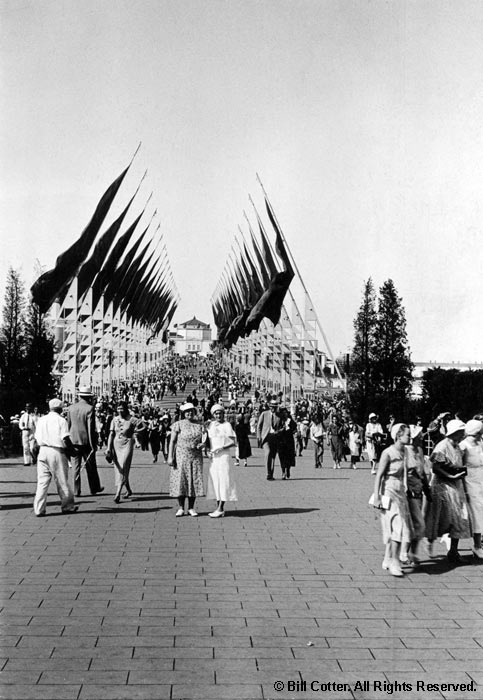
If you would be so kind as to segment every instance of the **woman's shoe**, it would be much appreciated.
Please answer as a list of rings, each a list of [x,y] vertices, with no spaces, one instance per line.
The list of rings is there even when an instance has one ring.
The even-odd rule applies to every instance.
[[[382,569],[385,570],[389,570],[391,561],[390,559],[384,558],[382,564]]]
[[[480,547],[480,548],[473,547],[472,550],[474,557],[478,559],[483,559],[483,548]]]
[[[224,517],[225,513],[224,511],[216,510],[215,511],[208,514],[209,516],[213,518]]]
[[[389,565],[389,571],[392,576],[398,577],[402,577],[404,576],[404,572],[402,571],[398,562],[392,559]]]
[[[189,509],[188,512],[188,514],[192,517],[198,517],[198,513],[193,509]]]
[[[175,517],[180,517],[184,516],[184,509],[180,507],[176,512]]]
[[[118,504],[119,503],[120,503],[121,498],[120,494],[116,494],[115,499],[114,497],[114,502]]]

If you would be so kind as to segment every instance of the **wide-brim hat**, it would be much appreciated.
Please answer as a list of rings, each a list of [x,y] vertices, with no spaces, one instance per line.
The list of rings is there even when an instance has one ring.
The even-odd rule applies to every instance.
[[[273,406],[278,407],[279,405],[278,401],[274,400],[271,400],[269,403],[270,406]]]
[[[185,412],[189,410],[194,410],[195,406],[191,403],[187,402],[188,403],[185,403],[180,406],[180,410],[181,412]]]
[[[458,419],[454,419],[449,421],[446,427],[446,437],[450,437],[455,434],[461,431],[465,431],[465,423]]]
[[[92,393],[91,388],[85,385],[80,385],[78,389],[78,394],[81,396],[92,396]]]

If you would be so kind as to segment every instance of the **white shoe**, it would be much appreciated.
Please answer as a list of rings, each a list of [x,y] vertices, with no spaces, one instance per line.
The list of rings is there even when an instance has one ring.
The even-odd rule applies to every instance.
[[[447,551],[449,551],[451,546],[451,540],[448,534],[445,534],[441,537],[440,542],[441,543],[445,544]]]
[[[193,509],[189,509],[188,512],[191,517],[197,517],[198,515],[198,513]]]
[[[389,570],[391,561],[390,559],[384,558],[382,564],[382,569],[385,570]]]
[[[176,512],[175,517],[180,517],[184,516],[184,510],[183,508],[179,508]]]
[[[478,548],[474,547],[473,546],[472,551],[474,555],[477,559],[483,559],[483,548]]]
[[[393,560],[392,559],[389,565],[389,571],[391,575],[398,577],[403,577],[404,573],[401,569],[401,568],[398,561]]]
[[[216,518],[220,517],[224,517],[225,513],[225,512],[220,510],[216,510],[213,512],[209,513],[209,517]]]

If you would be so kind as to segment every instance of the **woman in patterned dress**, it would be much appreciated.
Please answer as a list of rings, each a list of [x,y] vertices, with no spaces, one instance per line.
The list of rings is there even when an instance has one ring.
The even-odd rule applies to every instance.
[[[204,495],[203,478],[202,449],[206,436],[202,425],[194,422],[195,409],[192,403],[184,403],[180,408],[181,419],[173,424],[171,428],[171,439],[169,447],[168,463],[171,467],[170,476],[170,496],[177,498],[179,506],[175,517],[182,517],[185,513],[185,500],[188,499],[188,514],[195,518],[198,514],[194,508],[196,497]]]
[[[115,479],[116,493],[114,501],[119,504],[123,485],[126,489],[126,498],[131,497],[132,493],[129,481],[129,476],[135,440],[134,436],[137,429],[138,420],[130,414],[127,403],[123,401],[118,403],[118,415],[113,417],[110,427],[107,450],[107,455],[111,457],[115,471]]]
[[[447,557],[449,562],[456,565],[462,562],[458,550],[459,539],[470,537],[470,525],[463,479],[467,471],[463,465],[463,454],[459,446],[464,436],[465,424],[457,419],[449,421],[446,427],[446,437],[436,445],[430,457],[433,474],[431,482],[431,498],[425,518],[426,522],[426,536],[430,545],[429,550],[432,551],[432,543],[438,537],[449,533],[451,543]]]

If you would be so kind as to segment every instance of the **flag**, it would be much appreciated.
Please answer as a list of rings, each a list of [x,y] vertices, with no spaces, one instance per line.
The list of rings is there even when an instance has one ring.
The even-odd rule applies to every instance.
[[[127,206],[118,218],[101,237],[97,243],[91,256],[82,266],[78,273],[78,300],[82,298],[91,285],[96,275],[101,268],[113,243],[134,198],[134,196],[129,202]]]
[[[77,273],[79,267],[85,259],[98,233],[114,199],[130,166],[129,165],[109,187],[101,198],[89,223],[75,243],[58,257],[54,268],[42,274],[31,287],[32,301],[37,304],[41,313],[45,313],[55,300],[70,283]]]

